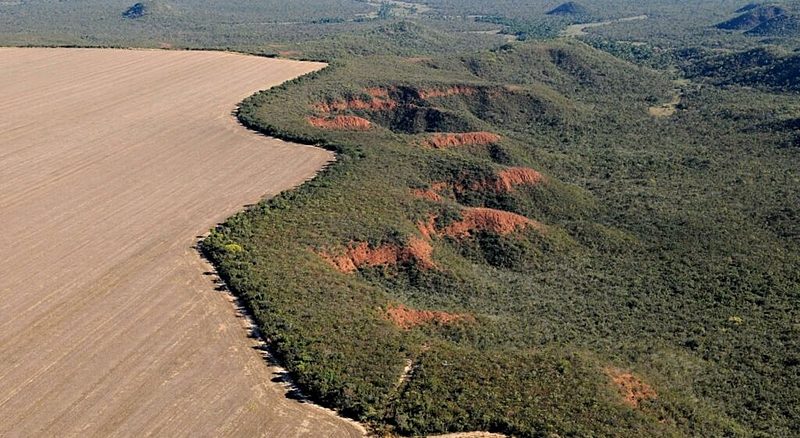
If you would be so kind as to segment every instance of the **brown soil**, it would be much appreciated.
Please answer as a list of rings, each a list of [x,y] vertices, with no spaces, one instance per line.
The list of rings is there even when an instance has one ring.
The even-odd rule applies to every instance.
[[[455,133],[437,133],[432,135],[424,141],[424,145],[438,149],[468,145],[485,145],[495,143],[500,140],[500,136],[494,133],[479,131],[481,132]]]
[[[407,246],[403,247],[395,245],[382,245],[376,248],[371,248],[367,242],[353,243],[340,255],[332,255],[326,251],[318,254],[342,273],[352,273],[363,267],[386,266],[394,266],[400,263],[413,262],[423,269],[436,268],[432,258],[433,247],[426,241],[412,236]]]
[[[507,235],[526,228],[533,228],[543,232],[545,230],[543,225],[524,216],[509,212],[486,208],[467,208],[462,211],[462,220],[452,223],[440,232],[444,235],[456,238],[465,238],[470,236],[473,232],[485,231],[502,235]]]
[[[428,216],[427,221],[421,221],[417,223],[417,227],[420,232],[425,238],[430,240],[434,236],[435,236],[437,232],[435,226],[436,216],[432,214]]]
[[[649,400],[654,400],[658,398],[656,391],[649,385],[636,376],[629,372],[614,368],[606,368],[604,371],[610,378],[623,398],[624,403],[634,408],[638,407],[641,402]]]
[[[445,88],[432,89],[422,89],[418,90],[419,97],[423,99],[427,99],[441,97],[446,97],[456,95],[473,95],[477,93],[477,89],[470,86],[459,85]]]
[[[318,128],[336,130],[368,130],[371,126],[371,122],[363,118],[356,116],[338,115],[331,117],[308,117],[307,120],[311,125]]]
[[[661,105],[648,108],[648,111],[651,116],[659,118],[664,117],[668,117],[674,115],[677,111],[677,107],[681,102],[681,94],[676,94],[670,101],[666,103]]]
[[[374,98],[381,98],[385,99],[389,97],[389,90],[385,88],[377,87],[371,87],[365,89],[366,93],[373,97]]]
[[[506,192],[511,191],[514,187],[522,185],[533,186],[541,183],[545,181],[544,177],[540,173],[533,169],[524,167],[513,167],[504,170],[497,174],[497,178],[493,183],[492,189],[499,192]]]
[[[435,191],[431,189],[412,189],[412,195],[418,198],[423,199],[430,200],[428,201],[438,202],[442,200],[442,197]]]
[[[286,387],[270,381],[279,370],[266,363],[227,294],[217,292],[211,276],[202,275],[211,268],[196,254],[196,238],[246,205],[304,182],[333,157],[321,149],[287,143],[245,130],[229,115],[238,102],[253,93],[323,67],[319,64],[205,51],[0,48],[0,146],[0,186],[0,267],[0,346],[0,436],[359,436],[364,432],[320,408],[286,398]]]
[[[475,322],[475,318],[471,315],[465,314],[454,314],[441,311],[419,310],[409,308],[401,304],[402,305],[391,306],[387,309],[386,314],[387,319],[403,330],[409,330],[417,326],[432,324],[447,325],[462,322]]]
[[[468,190],[477,191],[491,191],[497,193],[504,193],[509,192],[520,186],[534,186],[546,182],[546,178],[540,173],[533,169],[525,167],[512,167],[501,171],[491,178],[487,180],[477,181],[464,181],[452,183],[440,181],[431,183],[429,188],[425,189],[416,189],[412,190],[412,194],[417,197],[422,199],[426,199],[437,202],[441,201],[443,192],[450,188],[457,193],[462,193]]]
[[[436,192],[441,192],[447,189],[448,185],[448,183],[443,181],[437,181],[430,184],[430,189]]]
[[[328,113],[350,110],[368,110],[372,111],[391,110],[397,107],[397,103],[394,101],[389,99],[374,98],[369,101],[359,99],[341,100],[329,102],[323,102],[312,105],[312,108],[319,112]]]

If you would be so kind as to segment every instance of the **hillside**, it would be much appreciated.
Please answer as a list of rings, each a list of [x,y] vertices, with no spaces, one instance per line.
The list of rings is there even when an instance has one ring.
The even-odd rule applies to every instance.
[[[759,6],[750,9],[746,12],[734,18],[716,25],[717,28],[727,30],[748,30],[763,24],[770,20],[783,15],[787,12],[782,7],[768,5],[770,6]]]
[[[748,35],[764,37],[796,37],[800,36],[800,18],[796,15],[779,15],[779,16],[772,18],[749,30],[745,33]]]
[[[758,7],[762,5],[755,3],[749,3],[735,11],[735,13],[740,14],[749,11]]]
[[[707,54],[687,65],[685,69],[687,77],[699,79],[703,78],[718,85],[759,87],[776,91],[800,91],[800,55],[792,53],[773,47],[769,48],[759,48],[738,52],[722,54]]]
[[[420,62],[381,56],[350,60],[280,91],[262,93],[243,103],[239,119],[262,132],[335,150],[340,161],[314,182],[236,216],[212,233],[203,246],[230,286],[248,302],[261,327],[302,388],[316,400],[378,427],[409,435],[478,429],[529,437],[541,434],[642,436],[783,433],[799,420],[777,407],[796,404],[799,383],[784,365],[784,349],[793,349],[791,317],[763,318],[764,306],[789,305],[796,287],[797,244],[776,234],[795,209],[778,193],[798,193],[789,171],[793,150],[774,146],[791,140],[790,132],[767,131],[754,119],[751,131],[738,129],[750,113],[736,112],[709,125],[706,120],[742,97],[706,87],[691,93],[673,120],[648,116],[648,106],[669,100],[672,84],[659,73],[629,64],[579,43],[554,42],[526,44],[464,56],[433,55]],[[778,179],[738,183],[757,168],[769,168]],[[764,275],[770,275],[769,299],[737,292],[762,287]],[[773,104],[754,95],[747,98],[758,107]],[[736,395],[724,389],[748,381]],[[224,249],[233,243],[244,249],[235,253]],[[769,393],[767,403],[752,404]]]
[[[547,15],[566,16],[575,16],[588,15],[589,13],[588,9],[580,3],[570,1],[562,4],[558,6],[547,12]]]

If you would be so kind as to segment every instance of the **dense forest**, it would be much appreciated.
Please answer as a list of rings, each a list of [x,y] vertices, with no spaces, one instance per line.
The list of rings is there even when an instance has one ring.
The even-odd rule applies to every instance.
[[[123,14],[133,3],[101,2],[108,11],[108,31],[82,36],[53,22],[33,39],[25,31],[3,26],[0,36],[6,43],[224,47],[261,54],[329,60],[329,68],[253,96],[241,104],[237,115],[244,125],[269,135],[336,151],[337,161],[305,185],[253,206],[213,230],[201,247],[232,291],[243,299],[272,349],[307,397],[385,432],[407,435],[479,430],[525,436],[792,436],[800,427],[800,247],[800,105],[796,32],[766,37],[745,29],[721,29],[716,26],[749,11],[743,2],[678,2],[670,0],[584,2],[578,15],[546,15],[560,3],[520,0],[490,2],[430,0],[417,6],[340,1],[264,3],[262,12],[277,22],[303,21],[285,32],[269,27],[229,25],[260,16],[240,1],[218,10],[194,0],[150,4],[152,13],[127,21]],[[560,36],[568,25],[640,15],[649,18],[594,27],[578,38]],[[797,5],[783,1],[781,14],[791,20]],[[0,22],[15,6],[1,5]]]

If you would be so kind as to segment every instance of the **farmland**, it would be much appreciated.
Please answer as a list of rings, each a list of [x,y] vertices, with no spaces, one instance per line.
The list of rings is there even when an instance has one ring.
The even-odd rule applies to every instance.
[[[359,429],[322,410],[285,398],[286,387],[271,382],[280,370],[267,365],[227,295],[215,290],[214,277],[202,274],[210,270],[193,248],[197,236],[244,205],[301,183],[332,158],[328,152],[265,138],[241,128],[230,114],[240,100],[255,91],[321,68],[322,64],[284,61],[222,53],[63,49],[0,49],[1,89],[0,180],[1,265],[0,346],[0,435],[238,435],[299,435],[359,436]]]

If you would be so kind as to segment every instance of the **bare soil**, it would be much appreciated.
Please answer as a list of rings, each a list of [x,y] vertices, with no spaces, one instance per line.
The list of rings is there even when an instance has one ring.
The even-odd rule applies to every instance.
[[[432,148],[439,149],[468,145],[486,145],[498,142],[500,140],[500,136],[496,134],[488,132],[469,132],[465,133],[436,133],[431,135],[424,141],[424,145]]]
[[[462,210],[462,220],[454,222],[447,226],[441,234],[456,238],[465,238],[470,237],[473,233],[481,231],[487,231],[501,235],[507,235],[529,227],[544,233],[545,228],[543,224],[532,220],[524,216],[505,211],[486,208],[466,208]]]
[[[445,325],[460,322],[474,322],[475,318],[471,315],[450,313],[441,311],[423,310],[409,308],[403,305],[397,305],[388,307],[386,314],[387,319],[401,329],[408,330],[421,325],[434,324]]]
[[[677,111],[677,107],[681,102],[681,97],[679,94],[674,96],[670,101],[664,104],[658,106],[650,107],[648,109],[649,114],[654,117],[660,118],[661,117],[668,117],[674,115]]]
[[[341,255],[333,255],[329,252],[321,252],[319,255],[340,272],[347,273],[356,272],[360,267],[394,266],[400,263],[407,263],[411,262],[424,269],[436,268],[432,258],[433,249],[429,242],[412,236],[404,247],[392,244],[384,244],[372,249],[367,242],[352,243]]]
[[[217,291],[208,267],[193,248],[199,235],[247,204],[297,185],[311,177],[333,157],[326,151],[267,138],[239,127],[231,113],[237,102],[256,91],[324,67],[320,64],[244,56],[231,53],[127,50],[0,48],[0,229],[0,436],[361,436],[364,430],[318,407],[287,399],[284,386],[270,381],[279,370],[266,364],[227,294]]]
[[[609,367],[604,370],[616,387],[624,403],[631,407],[635,408],[639,407],[640,403],[644,401],[658,399],[658,394],[652,387],[637,376],[629,372],[615,368]]]
[[[567,26],[565,30],[561,32],[561,36],[568,37],[578,37],[588,35],[587,29],[610,25],[616,23],[640,20],[644,20],[648,18],[647,14],[646,15],[634,16],[599,22],[576,24]]]
[[[308,117],[308,121],[312,126],[323,129],[338,130],[354,130],[358,131],[371,129],[371,122],[363,118],[356,116],[338,115],[336,116],[323,118],[321,117]]]

